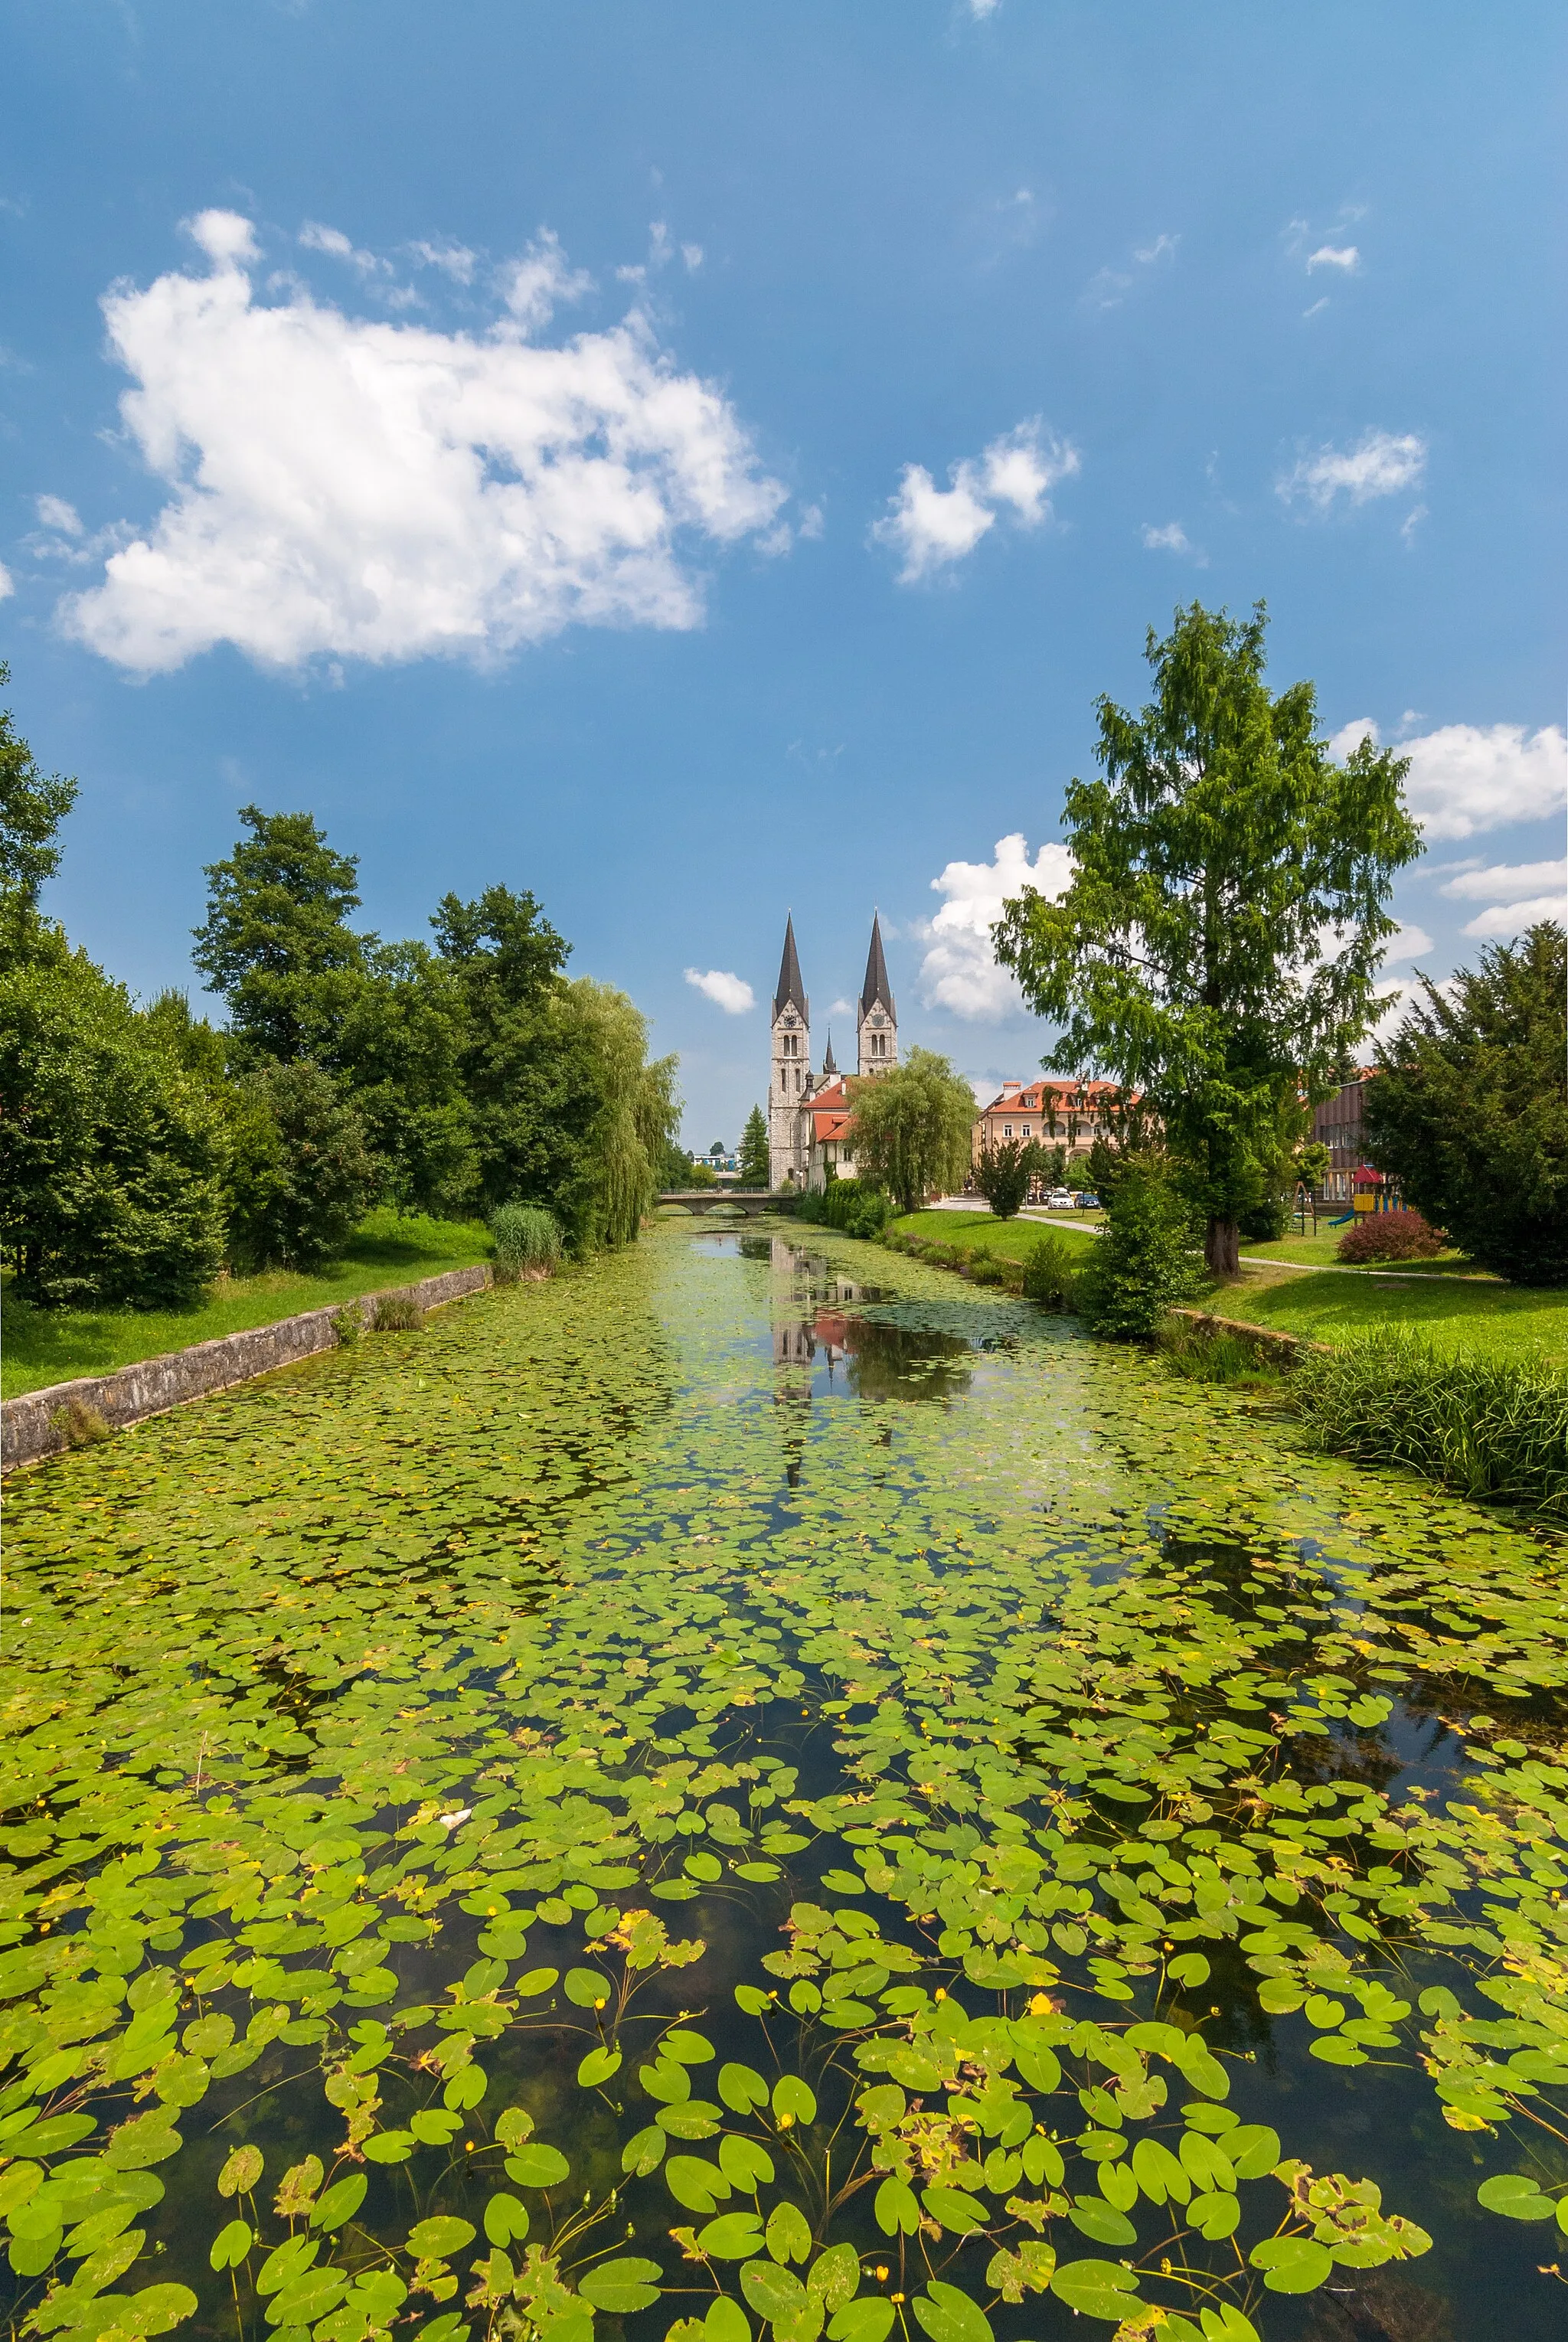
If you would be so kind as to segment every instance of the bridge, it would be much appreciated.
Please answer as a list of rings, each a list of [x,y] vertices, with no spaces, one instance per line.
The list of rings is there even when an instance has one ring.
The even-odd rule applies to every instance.
[[[774,1207],[776,1200],[769,1191],[717,1186],[692,1190],[672,1190],[660,1193],[655,1199],[658,1206],[679,1206],[697,1216],[722,1210],[727,1217],[733,1211],[748,1217],[754,1217]]]

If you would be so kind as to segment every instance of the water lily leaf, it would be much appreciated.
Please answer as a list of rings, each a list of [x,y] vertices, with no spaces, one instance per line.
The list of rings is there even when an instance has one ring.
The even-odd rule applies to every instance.
[[[124,2308],[117,2313],[116,2322],[125,2332],[135,2337],[154,2337],[169,2331],[195,2313],[198,2298],[189,2288],[175,2283],[165,2283],[147,2287],[132,2297]]]
[[[325,2232],[338,2228],[359,2209],[367,2190],[368,2182],[365,2173],[354,2173],[335,2183],[321,2195],[309,2215],[309,2226]]]
[[[633,2177],[646,2177],[658,2167],[665,2153],[666,2137],[663,2128],[656,2125],[641,2129],[626,2143],[622,2154],[622,2169]]]
[[[725,2106],[743,2115],[769,2102],[769,2087],[761,2075],[749,2066],[731,2061],[721,2067],[717,2078],[718,2095]]]
[[[740,2135],[729,2134],[723,2138],[718,2151],[720,2168],[734,2186],[754,2192],[758,2186],[771,2184],[774,2177],[774,2165],[772,2157],[759,2143]]]
[[[1483,2207],[1514,2219],[1532,2220],[1553,2217],[1557,2208],[1553,2199],[1546,2196],[1536,2182],[1523,2175],[1507,2173],[1493,2176],[1481,2183],[1476,2197]]]
[[[1133,2246],[1138,2241],[1135,2225],[1125,2216],[1100,2197],[1080,2196],[1069,2206],[1069,2217],[1074,2226],[1093,2241],[1110,2245]]]
[[[618,2072],[623,2063],[623,2052],[606,2045],[586,2053],[576,2068],[576,2079],[579,2087],[599,2088]]]
[[[570,2162],[560,2150],[543,2143],[531,2141],[518,2146],[506,2160],[505,2168],[509,2177],[519,2185],[540,2188],[547,2188],[560,2184],[569,2177]]]
[[[390,2164],[407,2160],[417,2143],[410,2130],[392,2130],[374,2135],[364,2141],[361,2151],[367,2159],[374,2162]]]
[[[812,2125],[816,2119],[817,2102],[814,2095],[806,2084],[797,2077],[785,2075],[774,2086],[771,2102],[774,2117],[781,2127],[787,2127],[794,2124]]]
[[[921,2217],[919,2201],[907,2183],[896,2177],[890,2177],[880,2185],[874,2201],[874,2216],[883,2232],[890,2237],[899,2233],[913,2234],[918,2229]]]
[[[245,2220],[236,2219],[225,2224],[214,2240],[209,2253],[210,2265],[216,2272],[235,2267],[246,2257],[255,2241],[253,2229]]]
[[[1264,2285],[1271,2291],[1284,2293],[1304,2293],[1315,2289],[1333,2273],[1333,2262],[1328,2250],[1314,2240],[1299,2237],[1272,2237],[1253,2247],[1248,2257],[1252,2266],[1264,2271]]]
[[[641,2257],[625,2257],[601,2263],[579,2280],[577,2289],[582,2297],[610,2315],[624,2316],[649,2307],[659,2298],[661,2271],[658,2264]]]
[[[1240,2221],[1241,2208],[1236,2196],[1221,2191],[1195,2197],[1188,2207],[1186,2217],[1189,2224],[1208,2240],[1219,2240],[1233,2233]]]
[[[1050,2290],[1072,2310],[1114,2325],[1132,2317],[1137,2300],[1138,2273],[1116,2264],[1093,2258],[1059,2264],[1050,2279]]]
[[[930,2281],[926,2294],[914,2296],[911,2305],[916,2319],[932,2342],[994,2342],[993,2328],[984,2312],[969,2296],[952,2285],[935,2279]]]
[[[869,2297],[850,2302],[834,2313],[827,2327],[829,2342],[887,2342],[896,2316],[894,2306],[886,2299]]]
[[[1212,1967],[1207,1957],[1199,1952],[1176,1955],[1166,1963],[1166,1972],[1173,1981],[1186,1988],[1195,1989],[1208,1981]]]
[[[529,2217],[526,2208],[519,2199],[504,2192],[497,2192],[487,2198],[483,2216],[484,2234],[492,2245],[501,2247],[526,2239],[529,2230]]]
[[[217,2187],[219,2196],[226,2197],[251,2193],[264,2173],[263,2151],[253,2145],[247,2144],[233,2149],[218,2175]]]
[[[583,1967],[574,1967],[566,1972],[564,1987],[567,1998],[579,2007],[598,2008],[606,2006],[612,1996],[613,1988],[609,1979],[597,1971]]]
[[[418,2258],[444,2258],[472,2242],[476,2232],[473,2223],[453,2216],[435,2216],[418,2222],[408,2233],[407,2247]]]
[[[673,2155],[664,2165],[664,2182],[676,2201],[688,2208],[705,2214],[712,2213],[716,2203],[728,2198],[735,2184],[719,2166],[689,2155]]]
[[[760,2221],[755,2213],[724,2214],[709,2222],[697,2232],[697,2244],[703,2252],[716,2259],[745,2260],[759,2253],[763,2244],[763,2234]]]
[[[829,2312],[834,2312],[856,2292],[861,2276],[859,2257],[853,2245],[845,2242],[828,2248],[813,2263],[807,2277],[807,2290]]]
[[[781,2264],[788,2260],[804,2261],[814,2248],[811,2229],[804,2216],[794,2205],[787,2201],[779,2201],[770,2214],[765,2233],[766,2249],[772,2259]]]

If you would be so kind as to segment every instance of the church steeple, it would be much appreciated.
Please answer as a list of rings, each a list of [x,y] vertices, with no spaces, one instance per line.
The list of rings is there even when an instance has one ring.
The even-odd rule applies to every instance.
[[[772,1006],[772,1057],[769,1095],[770,1185],[777,1190],[792,1178],[797,1187],[804,1185],[810,1143],[801,1104],[813,1089],[809,1026],[809,1001],[802,976],[791,916],[787,921],[777,989]]]
[[[878,916],[874,916],[864,979],[857,1010],[858,1068],[862,1076],[891,1069],[897,1062],[897,1036],[896,1011],[886,966]]]
[[[791,915],[786,920],[786,929],[778,983],[774,1001],[774,1015],[775,1021],[786,1005],[794,1004],[804,1022],[809,1026],[809,1005],[801,974]]]
[[[822,1071],[824,1082],[837,1076],[838,1070],[833,1051],[830,1027]]]

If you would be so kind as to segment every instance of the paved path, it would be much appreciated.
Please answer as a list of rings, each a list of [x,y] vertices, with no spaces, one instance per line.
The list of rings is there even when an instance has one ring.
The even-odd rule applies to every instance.
[[[1259,1256],[1249,1256],[1241,1260],[1240,1268],[1268,1267],[1310,1274],[1340,1274],[1364,1278],[1374,1277],[1439,1282],[1445,1285],[1468,1282],[1498,1283],[1502,1281],[1478,1273],[1442,1273],[1403,1269],[1393,1266],[1382,1268],[1326,1264],[1287,1262]]]

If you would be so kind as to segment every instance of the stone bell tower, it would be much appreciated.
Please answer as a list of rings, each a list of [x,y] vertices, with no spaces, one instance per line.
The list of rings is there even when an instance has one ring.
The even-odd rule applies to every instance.
[[[809,1027],[809,1004],[802,978],[791,917],[787,922],[778,984],[772,1006],[772,1039],[768,1122],[771,1187],[779,1189],[792,1174],[797,1188],[806,1184],[807,1154],[802,1103],[812,1088]]]
[[[858,1073],[864,1076],[889,1070],[898,1063],[896,1012],[887,972],[878,916],[874,916],[864,980],[857,1009]]]

